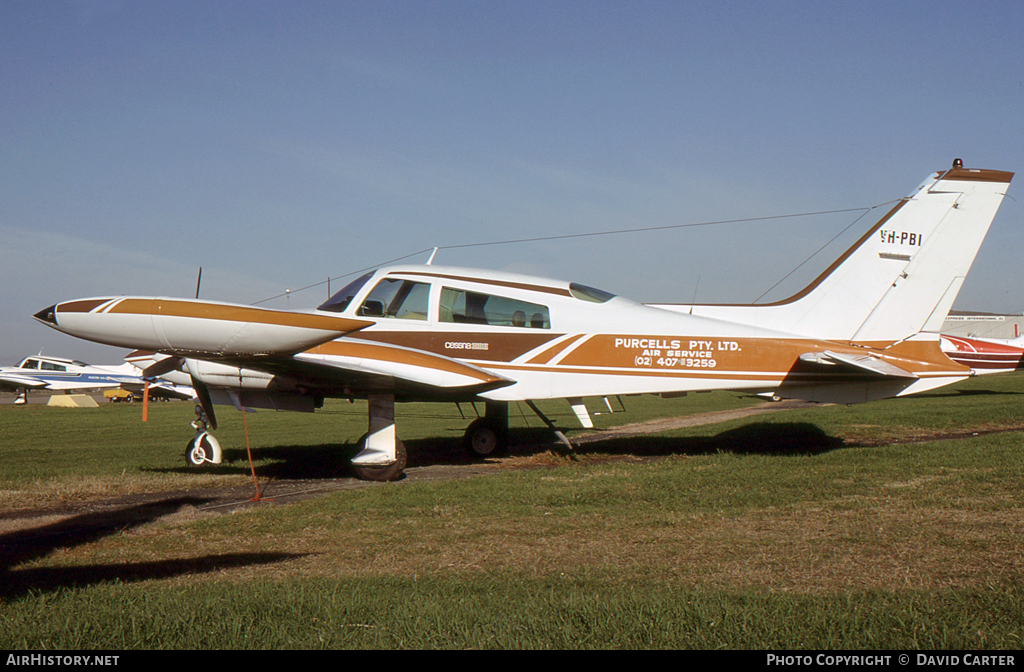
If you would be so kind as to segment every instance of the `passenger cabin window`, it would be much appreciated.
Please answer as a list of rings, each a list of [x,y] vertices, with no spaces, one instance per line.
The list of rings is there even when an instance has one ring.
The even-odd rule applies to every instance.
[[[65,366],[56,364],[50,362],[42,361],[40,369],[45,370],[63,372],[67,370]]]
[[[372,276],[374,272],[372,271],[353,281],[331,296],[325,303],[318,307],[318,310],[340,313],[346,309],[354,297]]]
[[[550,329],[549,309],[545,306],[515,299],[444,287],[441,292],[439,312],[439,321],[443,322]]]
[[[429,304],[430,285],[426,283],[386,278],[377,284],[363,302],[357,314],[368,317],[383,317],[413,320],[427,320]]]

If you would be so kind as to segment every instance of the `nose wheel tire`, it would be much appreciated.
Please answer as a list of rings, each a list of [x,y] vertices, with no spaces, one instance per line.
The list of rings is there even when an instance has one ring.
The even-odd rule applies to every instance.
[[[185,453],[186,465],[191,468],[197,468],[208,463],[217,463],[217,456],[215,452],[214,445],[215,439],[205,432],[202,432],[187,443]]]

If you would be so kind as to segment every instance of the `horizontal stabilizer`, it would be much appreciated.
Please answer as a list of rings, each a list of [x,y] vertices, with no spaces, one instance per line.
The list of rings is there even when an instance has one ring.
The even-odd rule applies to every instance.
[[[818,353],[804,353],[799,357],[802,362],[817,364],[843,366],[861,373],[865,372],[881,376],[914,379],[919,378],[916,375],[878,358],[867,355],[860,355],[830,351],[826,351]]]

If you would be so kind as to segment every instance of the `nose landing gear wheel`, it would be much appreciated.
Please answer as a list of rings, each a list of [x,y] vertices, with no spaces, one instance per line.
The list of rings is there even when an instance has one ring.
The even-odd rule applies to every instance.
[[[220,448],[216,443],[216,439],[203,431],[187,443],[185,456],[187,466],[191,468],[196,468],[208,463],[215,463],[219,462],[216,448]]]

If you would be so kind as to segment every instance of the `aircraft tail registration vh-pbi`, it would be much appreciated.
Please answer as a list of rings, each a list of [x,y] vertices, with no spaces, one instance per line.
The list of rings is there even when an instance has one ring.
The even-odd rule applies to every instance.
[[[934,173],[903,199],[806,288],[786,300],[758,305],[646,305],[583,285],[493,271],[428,265],[389,266],[370,272],[347,285],[314,311],[286,311],[200,300],[125,296],[84,299],[55,304],[33,316],[48,326],[83,339],[171,355],[145,372],[151,376],[177,369],[187,374],[214,429],[214,404],[313,412],[327,397],[368,398],[369,429],[352,464],[359,477],[387,481],[402,476],[406,452],[395,431],[394,403],[406,401],[485,402],[486,414],[469,425],[465,439],[472,452],[483,455],[502,450],[507,442],[509,402],[567,398],[584,424],[590,424],[582,397],[727,389],[824,402],[854,403],[921,392],[962,380],[973,372],[943,354],[938,333],[995,215],[1013,175],[1004,171],[967,169],[957,159],[952,168]],[[198,432],[188,449],[189,463],[219,462],[221,449],[207,432]]]

